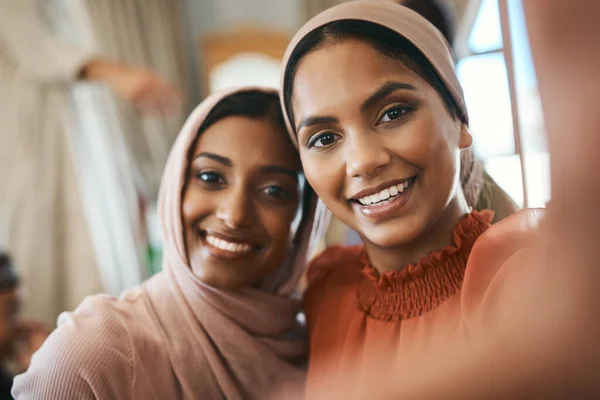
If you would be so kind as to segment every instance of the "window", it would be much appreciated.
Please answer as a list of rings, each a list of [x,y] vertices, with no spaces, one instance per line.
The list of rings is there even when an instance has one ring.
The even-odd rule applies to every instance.
[[[488,172],[519,204],[529,207],[544,206],[550,198],[549,156],[547,149],[541,108],[522,7],[522,0],[472,0],[470,4],[472,18],[466,17],[459,32],[456,45],[458,55],[462,57],[457,66],[457,72],[464,90],[471,119],[471,128],[475,141],[475,152],[483,161]]]

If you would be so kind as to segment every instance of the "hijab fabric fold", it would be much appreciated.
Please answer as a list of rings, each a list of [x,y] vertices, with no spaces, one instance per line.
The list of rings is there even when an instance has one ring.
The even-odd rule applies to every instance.
[[[271,90],[252,87],[225,91],[209,97],[192,112],[178,136],[167,161],[159,194],[159,214],[164,242],[163,274],[145,284],[147,299],[167,345],[169,357],[184,398],[198,398],[257,399],[264,398],[276,388],[284,384],[303,382],[305,373],[301,365],[307,355],[307,342],[297,319],[301,301],[294,297],[294,291],[303,272],[309,245],[310,234],[313,229],[314,199],[300,226],[295,246],[285,264],[278,270],[271,289],[247,288],[233,293],[213,288],[203,283],[194,275],[188,261],[185,248],[181,212],[182,193],[189,161],[188,154],[200,126],[212,109],[223,99],[236,93],[257,90],[267,93],[277,93]]]

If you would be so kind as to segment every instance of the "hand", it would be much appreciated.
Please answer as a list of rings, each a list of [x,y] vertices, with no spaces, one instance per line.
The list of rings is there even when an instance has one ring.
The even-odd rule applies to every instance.
[[[102,81],[120,98],[130,103],[143,112],[163,114],[169,114],[180,100],[180,96],[178,90],[156,73],[149,69],[121,64],[104,60],[93,60],[84,67],[82,74],[83,79]]]

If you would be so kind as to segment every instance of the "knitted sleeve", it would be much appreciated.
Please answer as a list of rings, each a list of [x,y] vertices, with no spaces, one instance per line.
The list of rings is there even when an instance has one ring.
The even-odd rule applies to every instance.
[[[113,299],[107,296],[101,295],[87,298],[73,313],[64,313],[59,318],[59,326],[49,337],[38,352],[33,356],[29,370],[15,378],[12,393],[16,399],[131,399],[134,380],[133,360],[131,338],[130,334],[120,319],[117,310],[111,306]]]

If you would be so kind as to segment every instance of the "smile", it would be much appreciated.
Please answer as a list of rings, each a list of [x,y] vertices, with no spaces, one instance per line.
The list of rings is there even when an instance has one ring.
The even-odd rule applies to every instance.
[[[401,214],[412,196],[413,189],[417,180],[418,176],[414,176],[398,183],[398,181],[393,183],[383,184],[379,187],[374,188],[361,191],[350,201],[355,209],[365,216],[374,221],[380,221],[396,217]],[[380,190],[381,186],[385,187]]]
[[[206,236],[206,242],[212,247],[218,250],[236,254],[242,254],[247,253],[251,251],[253,247],[251,244],[247,243],[231,242],[215,236],[208,234]]]
[[[416,179],[416,177],[413,177],[399,184],[392,185],[389,187],[382,190],[377,193],[359,198],[358,201],[361,205],[366,206],[376,206],[391,202],[397,197],[402,194],[412,186]]]

